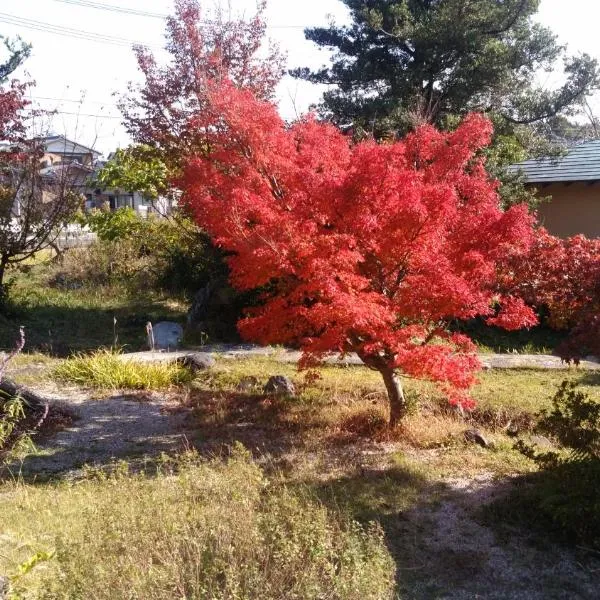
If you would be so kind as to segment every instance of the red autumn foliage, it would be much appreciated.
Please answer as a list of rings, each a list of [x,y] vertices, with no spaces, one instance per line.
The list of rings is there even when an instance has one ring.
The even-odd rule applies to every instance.
[[[160,65],[150,50],[145,47],[135,47],[138,66],[144,78],[143,85],[130,85],[130,96],[122,99],[121,106],[128,132],[136,143],[148,145],[158,150],[162,159],[171,167],[176,167],[192,148],[198,149],[195,130],[189,127],[191,115],[204,111],[207,103],[207,87],[210,82],[229,79],[239,86],[250,90],[259,98],[272,100],[277,85],[284,73],[284,59],[277,47],[272,45],[264,52],[266,28],[264,17],[266,2],[258,1],[256,14],[248,20],[232,17],[219,8],[213,13],[203,13],[199,0],[175,0],[175,14],[167,19],[166,32],[166,49],[171,58],[168,64]]]
[[[10,85],[5,88],[0,87],[0,140],[5,141],[16,141],[24,133],[25,129],[21,112],[27,103],[24,98],[25,86],[13,80]]]
[[[333,126],[308,118],[287,127],[273,105],[223,81],[211,90],[209,110],[199,113],[193,124],[211,154],[202,153],[188,163],[180,185],[198,223],[212,235],[216,243],[230,252],[231,281],[240,291],[264,286],[263,306],[249,311],[238,327],[244,337],[264,344],[279,343],[300,346],[305,367],[319,362],[326,354],[357,352],[366,365],[381,372],[389,394],[392,425],[402,417],[406,408],[396,372],[437,381],[453,402],[469,405],[468,391],[480,366],[473,344],[466,336],[448,333],[448,321],[484,315],[492,323],[512,329],[536,323],[533,312],[519,298],[497,296],[497,266],[506,253],[526,254],[533,237],[532,219],[524,206],[500,211],[496,181],[490,180],[477,151],[489,143],[493,128],[488,120],[478,114],[469,115],[455,131],[447,134],[425,125],[399,143],[381,144],[369,140],[354,145]]]
[[[553,236],[541,228],[536,235],[534,243],[526,257],[517,257],[510,261],[510,278],[513,289],[531,305],[548,313],[548,323],[552,328],[569,330],[568,339],[557,348],[558,354],[566,360],[576,362],[588,354],[600,355],[600,239],[588,239],[581,235],[564,240]]]

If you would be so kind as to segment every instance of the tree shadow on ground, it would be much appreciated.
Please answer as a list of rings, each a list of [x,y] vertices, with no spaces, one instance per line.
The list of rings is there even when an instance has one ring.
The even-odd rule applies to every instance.
[[[219,453],[222,448],[237,442],[242,444],[258,457],[270,456],[278,468],[285,468],[285,463],[293,453],[319,453],[324,461],[328,456],[339,465],[354,465],[367,446],[373,446],[373,441],[359,432],[346,430],[335,412],[335,404],[330,405],[307,401],[301,398],[277,395],[267,395],[260,393],[205,391],[195,390],[187,400],[186,405],[191,408],[190,421],[197,432],[196,443],[199,450],[204,454]],[[279,462],[285,456],[283,463]]]
[[[509,536],[501,534],[480,518],[481,507],[504,498],[513,486],[512,480],[488,481],[435,482],[408,467],[394,466],[386,469],[358,469],[355,473],[315,486],[309,482],[303,483],[313,488],[325,504],[349,511],[357,520],[378,522],[383,529],[387,546],[396,563],[397,595],[404,600],[429,600],[435,598],[458,600],[478,598],[497,600],[517,599],[540,600],[572,598],[591,600],[597,598],[597,575],[600,561],[581,563],[581,556],[574,551],[548,542],[525,528],[512,528]]]
[[[582,385],[596,386],[600,386],[600,370],[595,371],[586,371],[585,375],[580,378],[578,383]]]

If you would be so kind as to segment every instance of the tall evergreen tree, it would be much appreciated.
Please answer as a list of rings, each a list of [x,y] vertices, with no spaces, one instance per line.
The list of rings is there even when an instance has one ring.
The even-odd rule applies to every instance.
[[[5,52],[9,55],[3,59],[5,61],[0,63],[0,83],[4,83],[8,78],[25,60],[30,54],[31,46],[22,41],[20,38],[13,40],[0,35],[0,42],[5,48]]]
[[[350,127],[358,134],[372,134],[379,138],[394,134],[404,134],[418,124],[428,123],[451,128],[461,116],[471,111],[480,111],[489,114],[496,128],[496,161],[505,163],[523,158],[523,150],[534,153],[548,150],[539,147],[542,128],[530,126],[560,115],[572,115],[588,94],[599,86],[598,61],[585,54],[570,57],[550,30],[532,21],[539,7],[539,0],[340,0],[350,9],[351,25],[310,28],[305,31],[306,37],[318,45],[335,51],[331,65],[320,70],[298,69],[293,74],[309,81],[333,86],[324,96],[320,109],[321,114],[338,125]],[[555,72],[562,61],[565,76],[563,84],[551,91],[536,83],[538,72]]]

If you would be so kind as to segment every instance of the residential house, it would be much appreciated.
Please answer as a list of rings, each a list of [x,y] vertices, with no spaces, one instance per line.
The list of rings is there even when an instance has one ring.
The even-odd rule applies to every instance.
[[[106,189],[93,185],[93,175],[107,163],[101,159],[101,153],[97,151],[59,135],[52,135],[40,139],[46,149],[42,161],[45,174],[57,173],[67,167],[74,186],[79,188],[85,199],[85,210],[98,209],[108,206],[112,210],[127,207],[132,208],[142,216],[146,216],[151,213],[166,214],[172,208],[167,199],[162,198],[155,200],[146,197],[138,191],[129,191],[118,189]],[[113,157],[110,153],[108,160]]]
[[[540,204],[538,212],[540,222],[550,233],[564,238],[583,233],[588,237],[600,237],[600,139],[582,143],[569,149],[564,156],[529,160],[512,166],[511,171],[520,171],[525,177],[526,185],[536,189],[537,195],[542,198],[550,196],[551,200]]]

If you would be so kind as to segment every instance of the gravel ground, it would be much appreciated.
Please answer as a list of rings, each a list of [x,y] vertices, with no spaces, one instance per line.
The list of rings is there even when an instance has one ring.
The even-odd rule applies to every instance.
[[[415,541],[406,566],[400,565],[399,576],[400,586],[406,588],[401,598],[419,600],[472,600],[477,598],[489,600],[595,600],[600,597],[600,560],[579,556],[573,551],[550,542],[541,542],[514,528],[500,537],[492,528],[485,526],[477,516],[477,512],[482,506],[501,498],[511,489],[511,480],[496,481],[491,474],[481,474],[476,477],[444,480],[449,490],[438,503],[420,506],[407,514],[403,533]]]
[[[36,476],[43,478],[60,474],[75,475],[83,464],[105,464],[113,458],[155,456],[163,452],[174,452],[188,447],[188,435],[193,433],[186,430],[185,424],[187,412],[176,405],[165,401],[157,393],[139,397],[118,395],[91,399],[84,391],[47,386],[35,390],[49,399],[50,403],[65,408],[75,416],[72,425],[37,443],[40,453],[27,458],[20,464],[11,466],[12,472],[19,471],[26,477]]]

